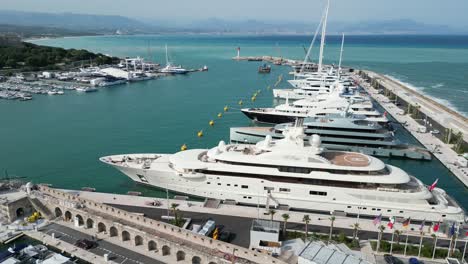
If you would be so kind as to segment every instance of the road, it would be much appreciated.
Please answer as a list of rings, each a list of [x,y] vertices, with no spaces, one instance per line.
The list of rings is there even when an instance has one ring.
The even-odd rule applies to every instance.
[[[133,264],[154,264],[152,263],[160,264],[164,263],[154,259],[135,252],[111,243],[101,240],[97,240],[98,246],[89,250],[91,252],[95,254],[100,256],[104,256],[104,254],[109,254],[111,260],[118,263]],[[40,231],[49,235],[53,233],[55,234],[55,238],[64,241],[68,243],[73,244],[79,239],[84,239],[93,240],[93,238],[89,235],[76,230],[56,223],[53,223],[41,229]]]
[[[228,230],[236,234],[231,243],[244,247],[249,247],[250,235],[250,228],[253,218],[213,214],[199,213],[185,211],[181,211],[183,218],[191,218],[193,223],[198,224],[202,223],[208,219],[213,219],[217,225],[221,225],[224,226],[223,230]],[[131,212],[141,213],[150,218],[161,221],[161,215],[167,215],[167,209],[120,205],[113,204],[112,206]],[[362,240],[377,239],[377,231],[367,231],[361,230],[358,237]],[[329,227],[327,226],[309,225],[309,232],[323,233],[328,234],[329,232]],[[294,230],[303,231],[305,228],[305,224],[295,223],[287,223],[287,230]],[[348,236],[352,236],[353,229],[335,228],[333,233],[336,234],[343,232]],[[438,247],[448,247],[450,240],[439,238],[437,244]],[[408,239],[408,243],[419,244],[420,238],[419,236],[412,236],[410,235]],[[433,244],[433,238],[425,237],[423,243]],[[464,242],[460,241],[456,244],[458,249],[463,250]],[[383,237],[386,240],[391,240],[391,233],[385,233]],[[400,239],[403,243],[406,238],[406,234],[401,234]],[[322,220],[330,223],[327,216],[324,216]],[[261,215],[261,219],[269,219],[269,216]],[[338,216],[336,221],[340,221]],[[259,212],[263,213],[264,209]]]

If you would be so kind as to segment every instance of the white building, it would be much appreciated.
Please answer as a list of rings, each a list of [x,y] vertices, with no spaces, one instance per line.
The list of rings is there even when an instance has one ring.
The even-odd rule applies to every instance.
[[[249,248],[269,251],[275,254],[281,254],[281,242],[279,242],[280,224],[279,222],[257,219],[252,221],[252,225],[250,231],[250,244]]]

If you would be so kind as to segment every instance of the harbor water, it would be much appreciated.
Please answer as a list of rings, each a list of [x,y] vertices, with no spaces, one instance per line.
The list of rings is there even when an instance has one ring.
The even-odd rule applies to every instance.
[[[261,62],[233,61],[232,57],[236,55],[236,48],[240,47],[242,56],[268,55],[299,59],[304,56],[303,45],[307,47],[311,37],[288,36],[209,36],[188,35],[184,36],[115,36],[50,39],[34,41],[38,44],[84,49],[122,57],[129,56],[140,56],[165,64],[164,44],[168,44],[170,56],[174,63],[189,68],[209,67],[209,71],[131,83],[104,88],[95,93],[87,94],[68,92],[62,96],[37,96],[30,102],[0,100],[0,169],[7,169],[10,177],[19,176],[37,183],[50,183],[54,186],[71,189],[91,186],[102,192],[124,193],[128,191],[139,191],[146,195],[165,197],[165,192],[148,187],[136,186],[130,179],[98,161],[101,156],[125,153],[172,153],[180,150],[181,145],[186,144],[188,148],[206,148],[214,146],[221,140],[229,141],[229,127],[253,125],[239,110],[238,100],[243,100],[244,106],[269,107],[276,103],[267,87],[274,84],[281,73],[286,80],[291,67],[272,65],[272,74],[258,74],[257,69]],[[468,72],[468,37],[450,36],[417,36],[346,37],[343,65],[359,67],[390,75],[412,85],[427,94],[448,103],[461,112],[468,112],[468,105],[465,100],[468,90],[465,85],[464,72]],[[468,210],[468,190],[438,161],[420,161],[397,159],[383,159],[384,161],[402,168],[428,184],[439,178],[439,185],[458,200],[461,206]],[[331,36],[326,47],[325,59],[326,63],[337,63],[340,38]],[[418,143],[400,126],[396,135],[403,142]],[[216,117],[226,105],[230,109],[220,118]],[[259,89],[263,90],[252,103],[250,98]],[[203,130],[204,137],[196,137],[199,130]],[[289,87],[284,80],[279,87]],[[211,119],[214,123],[213,127],[208,124]]]

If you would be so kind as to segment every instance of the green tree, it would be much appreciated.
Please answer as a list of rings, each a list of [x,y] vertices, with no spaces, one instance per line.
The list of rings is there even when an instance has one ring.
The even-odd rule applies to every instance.
[[[289,220],[290,216],[289,214],[285,213],[281,215],[283,219],[284,223],[283,221],[283,237],[286,237],[287,221]]]
[[[309,216],[310,215],[304,215],[302,220],[305,224],[305,236],[306,240],[305,238],[306,241],[308,238],[308,226],[311,220]]]
[[[270,219],[272,222],[274,217],[274,216],[276,213],[277,212],[273,209],[269,209],[269,212],[268,212],[271,218]]]

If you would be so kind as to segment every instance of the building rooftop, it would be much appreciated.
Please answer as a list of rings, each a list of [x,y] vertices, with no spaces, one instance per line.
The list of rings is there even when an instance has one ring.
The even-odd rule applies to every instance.
[[[299,257],[312,261],[318,264],[368,264],[370,263],[351,254],[348,254],[338,250],[337,247],[330,247],[325,245],[323,242],[312,241],[307,244],[305,248],[300,252]]]

